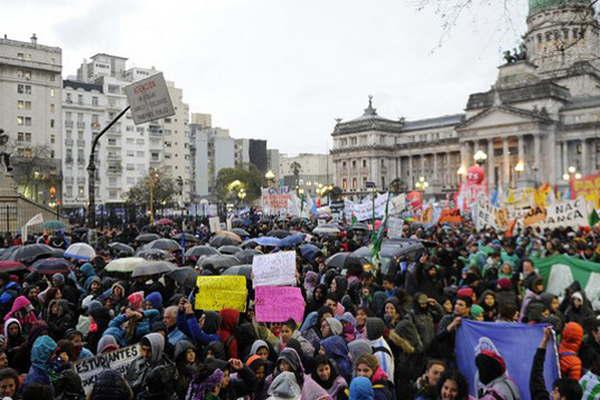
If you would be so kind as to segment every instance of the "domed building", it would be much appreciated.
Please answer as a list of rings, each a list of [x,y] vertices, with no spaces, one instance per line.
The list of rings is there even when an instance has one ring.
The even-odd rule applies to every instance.
[[[498,67],[498,77],[489,90],[469,95],[464,113],[416,121],[392,120],[378,115],[370,100],[362,116],[348,121],[338,120],[332,133],[333,143],[332,153],[336,182],[348,195],[366,193],[367,182],[373,182],[382,191],[397,177],[411,190],[419,182],[427,181],[426,193],[438,197],[457,189],[469,166],[474,165],[474,155],[485,156],[484,168],[490,188],[504,188],[535,185],[544,182],[565,187],[576,176],[598,172],[600,168],[600,28],[590,0],[530,0],[526,32],[519,52],[505,52],[505,64]]]

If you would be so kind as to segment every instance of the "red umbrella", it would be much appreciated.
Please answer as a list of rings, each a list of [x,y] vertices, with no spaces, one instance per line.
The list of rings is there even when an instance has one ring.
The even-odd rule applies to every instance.
[[[158,225],[169,225],[173,224],[173,221],[167,218],[161,218],[155,223]]]
[[[14,272],[26,270],[27,268],[24,264],[18,261],[10,260],[2,260],[4,261],[0,261],[0,272]]]

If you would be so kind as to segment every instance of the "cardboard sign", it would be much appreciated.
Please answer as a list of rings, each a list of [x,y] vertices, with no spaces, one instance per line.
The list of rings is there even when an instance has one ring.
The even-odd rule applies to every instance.
[[[210,217],[209,220],[209,228],[212,233],[215,233],[220,231],[221,230],[220,221],[218,216],[214,216],[216,217]]]
[[[164,77],[162,73],[159,73],[124,87],[124,90],[131,108],[131,115],[136,125],[171,116],[175,114],[175,112]]]
[[[84,390],[87,396],[91,391],[97,377],[101,371],[109,369],[116,371],[122,375],[125,375],[127,369],[140,355],[138,344],[119,349],[114,351],[77,361],[73,364],[73,368],[81,379]]]
[[[439,221],[440,224],[445,223],[454,224],[458,224],[462,223],[462,219],[459,208],[445,208],[441,210]]]
[[[570,182],[572,198],[576,198],[583,197],[587,201],[592,202],[594,208],[600,208],[600,173],[593,175],[585,176],[580,179],[575,179]]]
[[[388,237],[391,239],[400,239],[402,238],[404,221],[402,218],[390,217],[389,216],[388,223]]]
[[[246,276],[199,276],[197,279],[198,292],[195,298],[195,309],[218,311],[226,308],[235,309],[241,312],[245,312],[247,296]]]
[[[547,216],[546,209],[538,206],[535,206],[530,209],[524,217],[524,224],[526,227],[535,225],[544,222]]]
[[[254,256],[252,265],[253,281],[253,287],[266,286],[294,286],[296,282],[296,253],[293,251],[286,251],[264,255],[258,255]]]
[[[588,226],[589,222],[587,218],[587,206],[585,202],[582,198],[575,200],[569,200],[557,202],[551,205],[547,210],[547,217],[544,222],[540,225],[544,228],[548,228],[552,229],[560,227],[571,227],[575,228]]]
[[[259,322],[284,322],[291,318],[299,324],[303,321],[305,304],[300,288],[294,287],[283,287],[261,286],[256,288],[255,294],[256,320]]]

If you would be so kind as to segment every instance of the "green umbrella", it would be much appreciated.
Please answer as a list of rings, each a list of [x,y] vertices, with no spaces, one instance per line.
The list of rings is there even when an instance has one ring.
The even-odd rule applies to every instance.
[[[56,220],[51,220],[44,222],[43,226],[45,229],[54,230],[62,230],[66,228],[66,226],[63,222]]]

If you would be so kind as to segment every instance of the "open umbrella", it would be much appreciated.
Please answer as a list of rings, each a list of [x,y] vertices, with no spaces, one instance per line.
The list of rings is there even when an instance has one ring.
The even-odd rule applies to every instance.
[[[68,247],[64,254],[64,258],[73,258],[73,259],[89,261],[95,257],[96,257],[96,252],[89,244],[80,242],[81,243],[75,243]]]
[[[157,234],[153,233],[142,233],[135,238],[135,242],[136,241],[143,244],[148,243],[161,238],[161,236]]]
[[[139,257],[125,257],[127,258],[122,258],[111,261],[104,269],[107,272],[113,272],[130,273],[134,271],[137,266],[147,263],[147,260]]]
[[[35,262],[31,265],[30,270],[40,273],[40,274],[51,275],[55,273],[68,273],[74,266],[67,260],[63,258],[48,258],[46,259],[41,259]]]
[[[241,240],[240,236],[233,232],[229,231],[220,231],[216,233],[216,236],[221,236],[228,237],[240,243],[242,242],[242,238]]]
[[[180,286],[188,288],[193,288],[195,285],[197,276],[199,276],[199,273],[191,267],[180,267],[168,273],[167,272],[167,276],[177,282]]]
[[[159,249],[149,249],[143,248],[138,250],[135,254],[136,257],[140,257],[149,260],[166,260],[173,256],[167,251]]]
[[[294,247],[304,242],[306,235],[307,234],[301,233],[294,233],[280,240],[280,245],[279,247],[285,248],[289,248]]]
[[[369,227],[367,224],[363,223],[356,223],[352,225],[346,230],[351,231],[369,231]]]
[[[233,220],[232,218],[231,224],[233,228],[243,228],[249,225],[249,224],[246,220],[239,218],[234,218]],[[233,229],[232,230],[233,232]]]
[[[269,236],[264,236],[256,238],[250,239],[250,241],[252,241],[256,243],[261,246],[278,247],[280,247],[282,239],[279,239],[275,237]]]
[[[133,255],[135,251],[132,247],[123,243],[117,242],[113,242],[108,244],[108,246],[112,254],[119,257],[126,257],[133,256]]]
[[[242,238],[247,238],[251,235],[244,229],[240,228],[234,228],[233,227],[232,232],[236,234]]]
[[[150,262],[146,262],[137,266],[136,267],[132,274],[132,278],[138,277],[145,276],[157,275],[173,271],[177,268],[175,264],[165,261],[152,261]]]
[[[236,265],[240,265],[239,259],[234,256],[230,255],[214,255],[212,256],[202,257],[198,260],[197,265],[204,269],[209,269],[215,271],[225,269],[232,266]]]
[[[185,257],[198,257],[206,255],[207,256],[214,255],[218,255],[221,253],[215,248],[210,246],[204,245],[198,245],[200,246],[195,246],[189,249],[185,252]]]
[[[350,252],[341,252],[334,254],[326,259],[325,261],[325,265],[329,268],[333,268],[342,269],[344,266],[347,257],[349,256]]]
[[[285,230],[279,229],[275,229],[270,231],[267,233],[267,236],[272,236],[281,239],[286,237],[290,235],[290,232]]]
[[[200,240],[197,237],[190,233],[185,232],[183,233],[179,233],[173,236],[173,239],[177,241],[179,243],[181,243],[182,239],[187,243],[196,243]]]
[[[212,237],[209,241],[210,245],[216,248],[227,245],[237,245],[241,244],[241,240],[237,240],[233,238],[226,236],[220,235],[219,235]]]
[[[55,249],[47,245],[43,244],[29,244],[16,248],[10,256],[9,259],[22,262],[27,265],[32,263],[38,259],[52,257],[55,253]]]
[[[312,263],[318,255],[322,254],[321,249],[320,249],[316,246],[312,244],[305,244],[299,247],[299,248],[301,256],[307,261]]]
[[[20,271],[27,270],[27,267],[22,263],[18,261],[10,260],[2,260],[4,261],[0,261],[0,272],[4,272],[8,273],[12,272],[16,272]]]
[[[145,245],[143,249],[158,249],[168,251],[181,251],[181,247],[175,240],[162,238],[163,239],[158,239],[151,242]]]
[[[170,225],[175,223],[170,219],[166,218],[161,218],[155,223],[158,225]]]
[[[222,246],[218,249],[221,254],[229,255],[233,255],[241,250],[242,249],[238,246],[228,245],[224,245],[226,246]]]
[[[42,226],[46,229],[51,230],[62,230],[66,228],[66,226],[63,222],[56,220],[51,220],[44,222]]]
[[[340,233],[340,229],[336,227],[332,226],[322,225],[313,229],[312,233],[318,236],[336,236]]]
[[[254,256],[263,254],[263,253],[257,250],[253,249],[243,249],[245,250],[240,250],[236,253],[233,255],[237,258],[243,263],[246,264],[252,264]]]
[[[242,265],[239,265],[230,267],[223,271],[221,275],[236,276],[244,276],[248,279],[246,280],[251,280],[252,274],[252,265],[250,264],[246,264]]]

